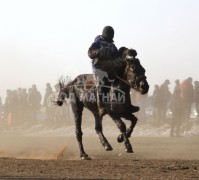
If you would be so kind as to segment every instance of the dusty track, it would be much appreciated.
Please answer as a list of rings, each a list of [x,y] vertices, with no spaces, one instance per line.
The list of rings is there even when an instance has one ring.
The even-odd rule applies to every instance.
[[[125,154],[123,144],[116,143],[116,138],[108,138],[114,149],[112,152],[105,152],[97,137],[87,138],[84,139],[86,152],[91,156],[92,160],[88,161],[79,159],[78,153],[79,153],[77,144],[74,137],[70,138],[66,137],[58,138],[51,138],[15,137],[11,136],[7,137],[5,142],[5,137],[1,136],[0,141],[5,145],[1,148],[0,155],[0,177],[4,179],[42,179],[95,179],[166,179],[199,179],[199,144],[198,137],[172,138],[131,138],[135,153],[133,154]],[[59,152],[66,146],[61,159],[56,159]]]
[[[55,178],[76,179],[199,179],[199,161],[168,160],[142,160],[131,158],[121,158],[111,159],[102,157],[102,159],[96,159],[89,161],[67,160],[27,160],[5,159],[0,159],[0,164],[1,168],[0,172],[1,176],[8,177],[25,177]]]

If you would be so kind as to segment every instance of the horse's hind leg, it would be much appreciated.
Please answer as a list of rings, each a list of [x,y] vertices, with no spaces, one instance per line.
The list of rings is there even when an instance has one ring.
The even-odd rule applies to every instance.
[[[71,104],[72,105],[72,109],[75,117],[76,135],[77,140],[79,145],[80,153],[80,157],[83,159],[90,159],[88,155],[85,153],[82,141],[82,138],[83,134],[81,129],[82,119],[83,104],[77,100],[77,101]]]
[[[125,151],[129,153],[133,153],[133,150],[129,140],[126,134],[126,125],[124,123],[120,118],[116,118],[112,117],[114,121],[117,125],[121,132],[123,136],[125,147]]]
[[[127,138],[130,138],[134,128],[137,123],[137,119],[138,121],[137,117],[132,114],[128,114],[125,116],[123,117],[127,120],[130,120],[131,122],[131,123],[130,127],[126,130],[126,134]],[[118,142],[120,143],[124,141],[124,137],[123,134],[120,134],[117,139]]]
[[[102,145],[103,145],[106,151],[110,151],[113,150],[113,149],[106,138],[103,133],[102,122],[103,117],[99,116],[98,114],[94,114],[95,120],[95,128],[96,132],[98,135]]]

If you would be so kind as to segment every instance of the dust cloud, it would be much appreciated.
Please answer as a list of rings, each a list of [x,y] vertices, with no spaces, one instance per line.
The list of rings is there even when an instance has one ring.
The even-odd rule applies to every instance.
[[[132,145],[134,150],[134,154],[129,154],[125,153],[123,143],[119,144],[117,141],[117,137],[120,133],[117,127],[108,115],[104,117],[103,124],[104,133],[114,150],[110,152],[105,151],[101,144],[97,134],[95,132],[94,119],[91,113],[86,110],[84,112],[82,125],[83,137],[83,141],[86,153],[94,159],[104,158],[102,157],[111,158],[119,158],[123,157],[125,158],[130,156],[143,159],[199,159],[198,129],[199,125],[197,121],[193,120],[183,124],[180,137],[169,137],[170,126],[169,121],[159,125],[155,124],[153,120],[149,118],[145,120],[140,119],[130,139]],[[75,136],[75,128],[73,119],[67,120],[64,123],[55,121],[53,125],[45,120],[36,123],[29,126],[27,124],[19,125],[15,127],[1,126],[0,139],[0,157],[8,158],[29,159],[40,159],[44,160],[57,159],[80,160],[78,143]],[[130,123],[128,121],[124,121],[128,127]]]

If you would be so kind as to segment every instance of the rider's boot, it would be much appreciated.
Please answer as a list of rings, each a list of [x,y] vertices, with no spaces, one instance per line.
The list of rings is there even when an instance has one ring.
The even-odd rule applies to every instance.
[[[135,106],[131,105],[130,108],[131,113],[134,113],[139,111],[141,109],[137,106]]]

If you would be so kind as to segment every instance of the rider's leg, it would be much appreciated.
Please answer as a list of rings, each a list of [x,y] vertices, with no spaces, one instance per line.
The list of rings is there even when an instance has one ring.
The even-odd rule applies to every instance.
[[[109,82],[105,81],[104,80],[104,84],[96,89],[100,88],[100,92],[98,96],[98,103],[99,115],[102,116],[106,114],[107,112],[106,108],[106,104],[108,104],[110,100],[110,95],[109,91],[110,93],[111,84]]]
[[[100,117],[101,115],[102,117],[105,113],[105,109],[102,101],[102,91],[103,93],[102,85],[103,79],[100,75],[96,73],[95,69],[94,68],[93,74],[96,88],[97,94],[97,104]]]
[[[98,106],[99,116],[103,116],[106,112],[103,100],[103,95],[104,97],[103,93],[104,95],[103,88],[101,86],[97,86],[97,104]]]

